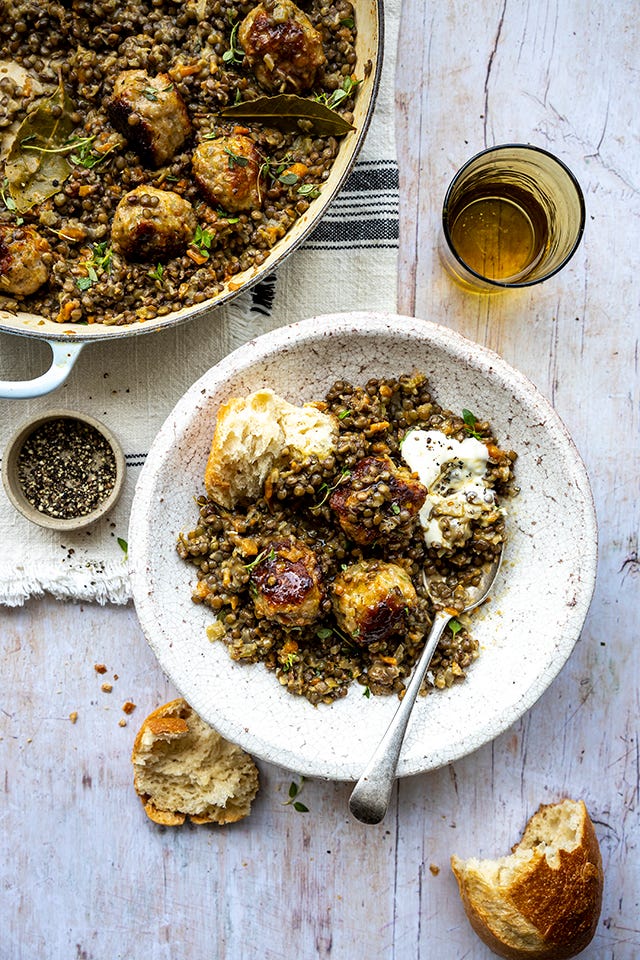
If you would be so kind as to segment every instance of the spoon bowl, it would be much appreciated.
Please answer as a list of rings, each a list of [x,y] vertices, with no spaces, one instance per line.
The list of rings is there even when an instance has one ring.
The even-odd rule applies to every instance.
[[[483,572],[480,583],[469,593],[466,605],[458,611],[450,607],[436,609],[436,613],[422,652],[416,664],[412,678],[398,707],[384,735],[352,792],[349,801],[350,812],[359,822],[374,824],[381,822],[386,814],[395,777],[398,761],[411,713],[428,668],[444,630],[452,618],[462,613],[470,612],[486,600],[498,574],[503,554],[503,550]],[[430,596],[430,582],[423,572],[424,585]]]

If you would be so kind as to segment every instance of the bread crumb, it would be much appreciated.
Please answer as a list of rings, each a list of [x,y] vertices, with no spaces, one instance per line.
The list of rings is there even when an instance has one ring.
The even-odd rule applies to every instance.
[[[129,715],[135,710],[136,706],[135,702],[130,701],[126,701],[123,705],[122,709],[124,713]]]
[[[112,692],[113,687],[111,683],[106,682],[101,685],[101,689],[103,692],[108,693]]]
[[[119,679],[119,675],[114,673],[113,678],[116,682]]]
[[[433,876],[437,876],[439,874],[440,870],[439,866],[438,866],[434,864],[430,864],[429,869]]]
[[[72,711],[69,715],[69,719],[71,723],[75,724],[78,718],[78,714],[77,711]]]
[[[127,725],[127,721],[123,718],[122,718],[118,721],[118,725],[121,727],[126,727]]]
[[[94,665],[94,669],[98,674],[102,674],[106,673],[107,669],[106,664],[97,663],[95,664]]]

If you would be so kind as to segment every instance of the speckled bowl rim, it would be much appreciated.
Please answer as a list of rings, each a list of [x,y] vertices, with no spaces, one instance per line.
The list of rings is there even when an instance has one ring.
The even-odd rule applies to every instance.
[[[316,708],[280,689],[275,678],[260,665],[249,666],[232,663],[222,645],[204,641],[203,608],[190,602],[191,571],[181,575],[178,565],[163,574],[162,563],[175,549],[175,532],[192,529],[196,516],[193,498],[203,490],[196,480],[204,469],[217,406],[270,362],[274,370],[286,366],[285,384],[271,384],[291,400],[308,400],[320,394],[301,390],[297,398],[293,384],[305,380],[306,370],[323,365],[332,348],[345,358],[346,372],[332,367],[329,381],[350,373],[349,344],[364,347],[393,343],[408,350],[405,372],[420,366],[420,359],[429,359],[505,400],[504,431],[511,425],[527,448],[519,452],[528,470],[534,473],[541,458],[528,449],[539,440],[549,452],[549,477],[570,493],[569,507],[547,503],[541,568],[545,576],[533,584],[526,580],[533,574],[516,551],[529,549],[539,517],[517,517],[503,568],[508,571],[490,603],[478,613],[474,628],[487,648],[470,669],[465,683],[417,701],[398,767],[398,776],[418,774],[457,760],[500,735],[536,702],[562,668],[580,635],[596,584],[597,528],[592,494],[585,466],[561,419],[531,381],[493,352],[436,323],[391,314],[358,312],[311,318],[249,341],[202,376],[182,397],[157,435],[136,486],[128,540],[133,598],[142,629],[163,670],[198,713],[225,736],[259,758],[308,776],[339,780],[357,779],[395,710],[393,698],[365,699],[366,711],[353,705],[341,716],[350,698]],[[544,658],[536,648],[526,650],[533,662],[519,666],[520,649],[512,653],[511,670],[488,687],[479,666],[487,656],[496,657],[518,638],[501,636],[500,627],[508,627],[510,606],[516,601],[528,604],[517,620],[534,635],[547,638]],[[167,467],[178,448],[194,487],[189,504],[180,502],[180,518],[171,514],[171,482]],[[462,729],[457,718],[463,704],[474,720]],[[443,739],[430,749],[431,726],[439,724]],[[362,366],[374,377],[386,359]],[[549,556],[556,556],[558,569],[548,568]],[[436,399],[442,400],[438,383],[433,383]],[[492,410],[481,411],[493,423]],[[524,505],[532,491],[523,489]],[[206,430],[202,410],[207,407]]]
[[[67,408],[57,408],[36,414],[24,422],[14,433],[6,445],[2,459],[2,478],[5,491],[14,508],[28,520],[44,528],[54,531],[66,532],[83,530],[97,522],[114,508],[122,493],[126,471],[126,462],[120,443],[110,429],[103,423],[91,415]],[[42,513],[32,506],[24,495],[17,474],[17,463],[20,451],[28,436],[45,423],[60,419],[73,419],[91,426],[101,434],[109,444],[114,453],[116,468],[114,488],[107,498],[94,510],[84,516],[76,518],[57,519]]]

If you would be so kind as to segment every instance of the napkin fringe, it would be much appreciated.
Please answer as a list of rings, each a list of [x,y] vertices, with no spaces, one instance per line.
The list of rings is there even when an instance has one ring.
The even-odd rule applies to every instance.
[[[77,567],[70,566],[61,570],[59,562],[46,559],[33,559],[29,564],[9,567],[8,564],[0,565],[0,605],[11,607],[23,606],[26,600],[48,594],[58,600],[88,601],[104,605],[108,603],[125,604],[131,599],[131,592],[127,564],[121,560],[88,561]]]

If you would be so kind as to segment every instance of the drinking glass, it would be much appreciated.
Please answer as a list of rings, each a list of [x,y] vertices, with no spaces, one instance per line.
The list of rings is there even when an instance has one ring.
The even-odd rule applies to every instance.
[[[582,237],[585,221],[584,197],[578,181],[565,164],[544,149],[524,144],[504,144],[487,149],[471,158],[456,174],[449,186],[444,199],[439,250],[442,262],[458,283],[476,292],[487,292],[524,287],[544,281],[560,270],[574,254]]]

